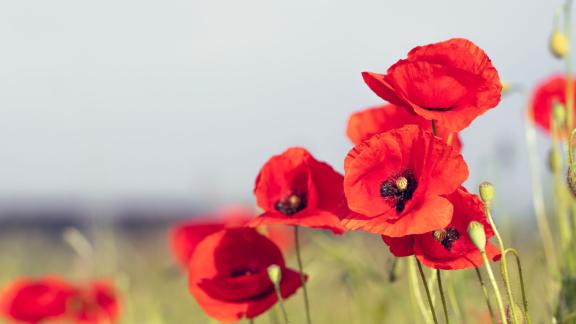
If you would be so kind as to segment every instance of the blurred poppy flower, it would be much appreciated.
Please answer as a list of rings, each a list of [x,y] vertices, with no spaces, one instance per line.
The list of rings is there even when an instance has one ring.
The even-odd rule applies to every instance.
[[[555,102],[566,106],[566,80],[564,75],[557,74],[550,77],[539,84],[534,91],[532,96],[529,114],[534,123],[543,131],[549,134],[552,132],[552,121],[553,109]],[[565,138],[568,132],[566,129],[565,125],[560,125],[559,133],[560,137]],[[576,107],[573,112],[576,116]]]
[[[304,148],[295,147],[289,149],[283,153],[270,158],[262,168],[257,178],[254,190],[258,206],[265,211],[248,224],[253,227],[266,224],[276,224],[295,225],[332,230],[335,233],[342,233],[344,229],[340,222],[338,215],[340,211],[344,197],[342,185],[343,177],[326,163],[318,161]]]
[[[405,126],[410,124],[417,125],[427,131],[432,132],[432,126],[430,121],[412,113],[401,107],[391,104],[387,104],[370,108],[355,113],[350,116],[347,127],[347,137],[356,145],[376,134]],[[444,129],[437,129],[437,136],[443,139],[448,143],[453,145],[461,152],[462,144],[457,133],[448,132]]]
[[[38,323],[62,317],[66,312],[69,298],[73,295],[74,290],[72,286],[64,281],[54,277],[45,277],[47,278],[37,279],[24,278],[16,280],[3,290],[0,299],[0,306],[3,317],[12,322],[29,323]]]
[[[467,229],[470,222],[477,221],[484,225],[487,240],[494,235],[493,231],[487,220],[483,203],[477,195],[470,194],[465,188],[461,187],[457,191],[445,197],[454,205],[454,212],[451,222],[446,226],[428,233],[397,238],[382,236],[383,240],[389,247],[392,254],[399,257],[408,256],[414,254],[425,265],[432,268],[445,270],[470,268],[480,266],[483,261],[480,253],[467,235]],[[501,253],[496,246],[487,241],[486,250],[488,258],[495,260],[499,259]]]
[[[453,193],[469,175],[466,163],[456,149],[415,125],[408,125],[401,128],[375,135],[353,148],[345,159],[344,189],[349,207],[353,212],[345,216],[342,221],[347,228],[352,230],[359,229],[378,234],[394,237],[425,233],[447,226],[452,218],[453,206],[443,195]]]
[[[389,68],[385,74],[364,72],[363,77],[368,86],[380,97],[392,103],[409,109],[416,114],[428,120],[437,120],[438,129],[451,132],[457,132],[465,128],[478,116],[497,105],[500,100],[502,86],[497,72],[485,52],[469,40],[457,38],[437,43],[416,47],[409,52],[407,58],[400,60]]]
[[[114,288],[110,283],[103,281],[95,281],[84,286],[80,286],[76,288],[73,294],[69,297],[67,317],[71,319],[74,323],[83,324],[115,323],[118,319],[119,315],[119,302]]]
[[[183,268],[187,268],[189,259],[200,242],[209,235],[217,232],[226,228],[245,227],[249,221],[256,217],[256,213],[252,210],[248,208],[226,208],[212,215],[202,216],[196,217],[196,219],[173,226],[169,233],[169,238],[171,250],[176,260]],[[290,249],[293,245],[294,238],[292,229],[286,226],[278,226],[270,225],[257,228],[261,233],[265,235],[273,241],[284,251]]]
[[[208,315],[222,322],[228,322],[237,321],[243,318],[253,318],[266,311],[276,303],[277,297],[273,285],[268,276],[267,269],[270,265],[278,265],[281,270],[281,281],[279,285],[282,296],[286,298],[293,294],[302,284],[299,273],[286,267],[284,259],[280,250],[272,241],[252,228],[229,228],[210,235],[202,241],[192,255],[189,265],[189,290],[202,308]]]

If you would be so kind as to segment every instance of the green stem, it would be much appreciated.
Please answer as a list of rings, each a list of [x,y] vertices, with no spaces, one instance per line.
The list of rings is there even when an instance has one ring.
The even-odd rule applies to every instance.
[[[442,283],[440,270],[438,268],[436,271],[438,286],[440,293],[443,309],[445,317],[445,320],[446,324],[448,324],[450,323],[446,300]]]
[[[568,152],[569,166],[573,166],[574,162],[573,151],[573,146],[574,138],[576,134],[576,129],[573,129],[570,134],[569,140],[568,143]]]
[[[425,290],[428,300],[429,305],[433,320],[435,324],[438,324],[438,320],[436,314],[432,300],[432,299],[428,285],[427,280],[423,271],[422,266],[419,260],[417,259],[416,259],[421,279],[423,284],[425,288]]]
[[[452,310],[453,314],[453,318],[455,319],[457,323],[462,323],[463,321],[462,317],[461,306],[456,296],[453,283],[455,281],[451,280],[449,276],[448,279],[446,287],[448,299],[448,301]]]
[[[506,315],[505,309],[503,304],[501,295],[494,274],[490,265],[490,262],[485,252],[486,251],[481,251],[481,253],[489,278],[492,285],[498,306],[502,323],[507,324],[508,322]]]
[[[436,122],[437,121],[433,120],[431,121],[433,134],[436,136],[437,135],[437,131]]]
[[[285,324],[289,324],[288,315],[286,309],[285,310],[284,300],[281,293],[279,284],[274,284],[274,288],[277,296],[280,307],[281,310],[283,315],[284,321]]]
[[[311,324],[311,319],[309,301],[305,277],[303,270],[303,267],[301,255],[299,235],[299,226],[295,225],[294,228],[294,234],[296,253],[298,265],[298,269],[300,273],[300,276],[303,289],[304,297],[305,308],[307,323]]]
[[[515,302],[513,296],[509,277],[508,273],[506,257],[505,253],[502,253],[501,261],[500,262],[501,272],[505,285],[510,307],[509,306],[513,324],[517,322]],[[493,220],[490,204],[486,202],[485,206],[487,217],[497,239],[500,251],[505,251],[503,241],[497,228]]]
[[[572,2],[571,0],[567,0],[564,7],[564,29],[563,31],[565,35],[567,40],[568,48],[566,55],[564,56],[566,71],[566,95],[567,123],[568,129],[572,130],[574,127],[574,80],[572,74],[571,41],[571,10]]]
[[[495,324],[497,323],[496,318],[496,316],[492,307],[489,296],[488,291],[483,279],[479,268],[475,268],[477,276],[478,279],[482,289],[486,302],[489,313],[492,320],[492,323]]]
[[[530,107],[526,111],[525,121],[526,139],[528,148],[531,176],[533,204],[537,221],[539,233],[542,240],[546,263],[550,271],[555,271],[557,268],[557,260],[554,247],[554,243],[546,211],[544,200],[543,188],[540,177],[539,154],[536,139],[536,133],[531,121],[533,119],[530,115]]]
[[[254,322],[255,322],[253,318],[250,318],[249,320],[249,324],[254,324]]]
[[[514,256],[516,260],[519,275],[519,279],[521,287],[521,292],[523,300],[523,305],[524,313],[526,320],[527,324],[531,323],[528,311],[528,303],[526,295],[526,291],[524,281],[523,273],[520,259],[519,254],[516,250],[512,248],[507,248],[509,249],[504,250],[503,255],[508,253],[512,253]]]
[[[415,263],[416,259],[409,259],[409,285],[415,299],[418,307],[426,323],[431,323],[431,321],[425,306],[423,300],[420,289],[418,289],[418,282]]]

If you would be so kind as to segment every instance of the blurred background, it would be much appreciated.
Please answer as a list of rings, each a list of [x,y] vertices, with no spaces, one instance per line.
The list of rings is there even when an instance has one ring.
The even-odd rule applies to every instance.
[[[166,230],[172,223],[230,205],[254,205],[252,190],[256,174],[267,159],[291,146],[306,146],[319,160],[325,160],[342,172],[344,158],[351,146],[344,133],[349,114],[383,102],[362,82],[361,71],[383,72],[415,46],[457,37],[469,38],[488,52],[503,81],[513,84],[516,90],[504,96],[500,105],[477,120],[462,133],[463,153],[471,170],[467,186],[474,193],[480,181],[489,180],[497,186],[496,219],[509,243],[528,255],[526,262],[528,289],[537,298],[547,291],[542,276],[544,262],[534,232],[535,225],[523,113],[532,87],[555,71],[563,71],[563,63],[551,57],[547,47],[553,16],[561,1],[488,0],[471,2],[455,1],[281,1],[146,1],[90,1],[55,0],[49,1],[5,1],[0,4],[0,263],[0,287],[21,275],[39,276],[54,272],[73,279],[112,277],[122,294],[124,323],[205,323],[209,322],[186,291],[186,276],[176,268],[168,249]],[[407,284],[386,278],[393,261],[377,236],[346,235],[344,242],[318,232],[305,238],[304,267],[312,278],[310,289],[316,315],[326,323],[415,322],[418,313],[393,311],[406,308]],[[472,274],[459,272],[453,275],[454,291],[470,323],[481,322],[477,297],[469,299]],[[303,322],[300,295],[287,302],[293,323]],[[547,138],[538,134],[541,168],[549,148]],[[534,314],[548,314],[550,307],[538,301]],[[513,224],[517,234],[510,235],[510,223],[506,215],[523,221]],[[77,244],[88,246],[88,255],[78,254]],[[293,254],[287,253],[288,265],[295,262]],[[550,194],[550,183],[544,181],[544,192]]]
[[[282,3],[265,1],[51,1],[9,1],[0,6],[0,219],[83,217],[97,209],[108,217],[125,218],[181,217],[190,212],[212,209],[222,204],[253,203],[252,190],[254,179],[261,165],[272,155],[294,145],[304,146],[342,172],[343,159],[351,146],[343,133],[349,113],[383,102],[365,86],[359,73],[366,70],[382,72],[414,46],[456,37],[467,37],[486,50],[504,81],[518,84],[525,92],[552,71],[562,71],[562,63],[548,55],[547,42],[558,1],[477,1],[469,4],[459,1],[291,1]],[[468,185],[473,191],[481,180],[489,180],[497,184],[499,204],[512,214],[531,219],[530,184],[522,113],[528,96],[524,93],[512,93],[463,133],[464,155],[472,170]]]

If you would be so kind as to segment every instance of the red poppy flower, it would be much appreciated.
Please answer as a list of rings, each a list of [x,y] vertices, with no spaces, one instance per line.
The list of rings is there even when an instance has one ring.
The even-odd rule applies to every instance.
[[[252,227],[265,224],[275,224],[296,225],[316,228],[329,229],[338,234],[344,231],[339,219],[338,214],[341,207],[341,202],[344,198],[342,186],[342,176],[326,163],[318,161],[304,148],[294,147],[279,155],[273,156],[262,168],[257,178],[254,190],[258,206],[265,212],[249,223]]]
[[[111,284],[104,281],[94,281],[83,287],[78,287],[69,299],[67,316],[75,323],[80,324],[85,324],[114,323],[118,320],[119,314],[119,302],[116,295],[115,290]]]
[[[483,224],[487,239],[491,238],[494,234],[492,229],[487,220],[483,203],[477,195],[471,194],[462,186],[457,191],[445,197],[455,206],[452,221],[445,227],[424,234],[408,236],[397,238],[382,236],[383,240],[390,248],[391,253],[399,257],[408,256],[414,254],[425,265],[432,268],[445,270],[470,268],[480,266],[483,261],[480,253],[467,235],[467,229],[470,222],[477,221]],[[497,260],[500,256],[500,252],[497,247],[487,241],[486,250],[487,255],[490,259]]]
[[[451,132],[457,132],[467,127],[471,121],[489,109],[495,107],[500,100],[502,86],[497,72],[485,52],[469,40],[456,38],[441,42],[415,48],[410,51],[406,59],[400,60],[389,68],[385,74],[364,72],[363,76],[366,83],[377,95],[394,104],[405,107],[424,118],[430,120],[436,120],[438,124],[438,129]]]
[[[189,290],[206,313],[210,316],[222,322],[238,321],[244,317],[253,318],[266,311],[276,303],[277,299],[274,287],[267,274],[267,268],[274,264],[279,266],[281,270],[280,292],[285,299],[293,294],[302,284],[299,273],[286,267],[284,259],[280,250],[271,240],[251,228],[233,228],[220,231],[207,237],[200,243],[190,259],[189,268]]]
[[[349,229],[362,229],[369,232],[395,237],[424,233],[447,226],[452,218],[453,206],[443,195],[454,192],[468,176],[468,169],[466,163],[456,149],[415,125],[408,125],[401,128],[375,135],[353,148],[345,159],[344,189],[349,207],[353,212],[343,218],[343,224]]]
[[[417,125],[426,130],[432,132],[432,125],[430,121],[412,113],[401,107],[391,104],[387,104],[370,108],[355,113],[350,116],[347,127],[347,137],[356,145],[376,134],[405,126],[410,124]],[[437,129],[437,136],[441,138],[461,151],[462,144],[457,133],[446,132],[445,129]]]
[[[550,134],[552,129],[552,115],[554,103],[566,104],[566,80],[564,75],[554,75],[540,83],[533,93],[529,112],[532,119],[539,128],[545,132]],[[559,135],[562,137],[566,137],[567,131],[561,129]],[[576,116],[576,107],[573,112]]]
[[[65,314],[69,297],[73,294],[73,290],[72,286],[60,279],[53,277],[48,277],[41,279],[33,279],[25,278],[17,280],[8,286],[2,293],[0,299],[0,305],[2,314],[7,320],[24,323],[39,323],[48,320],[59,318]]]

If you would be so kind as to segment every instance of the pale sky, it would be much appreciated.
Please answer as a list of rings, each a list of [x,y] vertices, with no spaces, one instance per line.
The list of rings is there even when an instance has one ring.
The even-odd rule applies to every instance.
[[[74,199],[79,201],[172,200],[203,202],[209,205],[250,201],[254,178],[266,159],[292,145],[307,146],[318,159],[326,160],[342,171],[343,159],[350,146],[344,134],[347,117],[353,111],[383,102],[363,84],[360,73],[365,70],[381,72],[406,54],[412,47],[453,37],[467,37],[486,50],[504,80],[519,82],[528,89],[553,71],[562,71],[562,63],[550,57],[546,47],[554,11],[562,1],[511,0],[457,1],[318,1],[300,0],[282,1],[105,1],[5,1],[0,6],[0,199]],[[501,105],[473,123],[463,134],[464,153],[471,170],[469,185],[473,192],[480,180],[491,180],[498,185],[500,200],[509,204],[511,211],[523,211],[530,207],[529,177],[521,110],[527,98],[521,93],[505,98]]]

